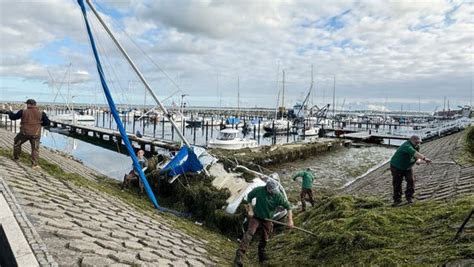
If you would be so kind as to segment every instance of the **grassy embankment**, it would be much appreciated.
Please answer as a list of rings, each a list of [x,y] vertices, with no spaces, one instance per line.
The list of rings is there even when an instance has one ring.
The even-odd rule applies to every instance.
[[[217,260],[222,264],[227,264],[231,261],[237,245],[236,243],[232,242],[222,235],[207,227],[196,225],[192,219],[187,219],[175,216],[169,213],[159,212],[153,208],[152,204],[146,197],[140,198],[137,195],[136,190],[120,190],[120,182],[106,177],[97,177],[96,181],[89,180],[77,174],[65,172],[61,167],[57,165],[40,158],[39,163],[43,171],[56,178],[62,181],[69,182],[80,187],[84,187],[102,192],[119,199],[134,206],[145,214],[152,216],[158,220],[164,220],[174,228],[181,230],[198,239],[207,241],[206,249],[213,259]],[[23,164],[27,165],[31,164],[29,155],[22,152],[20,160]],[[0,156],[11,158],[12,152],[10,149],[6,149],[0,148]],[[162,204],[160,199],[157,200]]]
[[[453,259],[474,259],[474,217],[468,224],[464,232],[458,240],[453,240],[458,229],[471,210],[474,206],[474,195],[455,198],[447,201],[430,201],[418,202],[413,205],[392,208],[389,204],[379,199],[370,197],[362,198],[347,196],[339,196],[328,193],[318,196],[317,205],[309,211],[295,215],[295,224],[316,233],[316,237],[294,230],[278,230],[275,236],[268,245],[269,265],[284,266],[345,265],[442,265]],[[463,146],[457,158],[465,164],[474,164],[474,126],[466,131]],[[256,262],[255,244],[249,256],[251,262]]]

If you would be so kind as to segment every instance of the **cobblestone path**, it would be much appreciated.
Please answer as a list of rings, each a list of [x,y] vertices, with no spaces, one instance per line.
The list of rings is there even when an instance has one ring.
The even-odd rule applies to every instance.
[[[77,186],[71,182],[59,180],[49,175],[44,171],[33,170],[28,166],[5,157],[0,156],[0,178],[6,182],[21,207],[46,246],[49,253],[60,266],[87,266],[108,265],[119,266],[123,265],[146,266],[208,266],[216,265],[215,259],[210,259],[205,248],[206,241],[198,240],[174,228],[159,218],[159,214],[152,217],[144,214],[118,199],[97,190]],[[94,172],[81,164],[61,156],[42,148],[39,156],[58,163],[62,166],[70,166],[65,171],[80,173],[89,171],[92,180]],[[0,147],[11,147],[12,141],[12,134],[0,129]],[[43,265],[47,265],[47,260],[40,257],[38,261]]]
[[[453,198],[452,197],[470,194],[474,193],[474,167],[472,164],[464,165],[459,165],[454,162],[461,147],[462,139],[464,132],[461,132],[437,139],[422,145],[420,152],[436,162],[443,162],[443,164],[417,165],[414,166],[414,172],[416,177],[415,190],[415,196],[417,200],[435,199],[434,200]],[[392,179],[389,167],[389,162],[370,173],[354,182],[342,190],[345,193],[355,195],[368,195],[381,196],[391,200],[392,196]]]

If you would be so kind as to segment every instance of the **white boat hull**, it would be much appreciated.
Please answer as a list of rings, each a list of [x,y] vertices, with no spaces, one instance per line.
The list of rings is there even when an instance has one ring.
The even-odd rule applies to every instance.
[[[306,136],[310,137],[309,136],[313,137],[315,136],[319,136],[319,130],[321,129],[317,128],[310,128],[312,129],[308,129],[303,131],[303,129],[297,129],[299,130],[297,132],[299,136]]]
[[[240,140],[233,140],[229,141],[215,140],[210,140],[207,147],[210,148],[214,148],[231,150],[235,150],[245,148],[254,148],[258,146],[257,141],[253,140],[249,140],[244,139]]]
[[[71,121],[82,122],[94,122],[95,120],[95,118],[93,116],[89,115],[82,115],[78,114],[73,116],[72,114],[60,114],[51,117],[52,120]]]

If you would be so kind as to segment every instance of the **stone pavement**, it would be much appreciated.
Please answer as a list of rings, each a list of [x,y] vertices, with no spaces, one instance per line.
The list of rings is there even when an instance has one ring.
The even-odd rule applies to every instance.
[[[46,160],[51,163],[59,165],[65,172],[74,173],[78,174],[86,178],[91,180],[95,180],[97,176],[103,176],[103,174],[92,169],[86,167],[81,163],[77,161],[73,160],[67,160],[67,164],[65,164],[65,156],[62,155],[50,149],[40,146],[40,157]],[[13,149],[13,138],[15,137],[16,133],[9,132],[4,129],[0,129],[0,147],[4,148]],[[22,151],[27,153],[31,153],[31,150],[29,142],[23,143]]]
[[[461,144],[464,132],[460,132],[422,144],[420,152],[435,162],[452,162],[455,164],[432,164],[428,165],[424,164],[414,166],[414,173],[416,177],[415,190],[415,199],[420,200],[435,199],[433,200],[448,199],[457,196],[472,194],[474,193],[474,168],[473,164],[461,165],[454,163],[458,154],[462,148]],[[392,200],[392,179],[389,167],[389,162],[370,173],[362,177],[343,189],[344,193],[355,195],[368,195],[381,196],[389,200]]]
[[[47,248],[48,252],[59,265],[82,266],[110,265],[119,266],[133,265],[138,266],[202,266],[217,265],[215,258],[211,260],[205,248],[206,241],[198,240],[178,230],[173,228],[157,215],[151,217],[142,213],[131,206],[114,197],[99,191],[85,187],[80,187],[70,182],[59,180],[43,171],[33,170],[28,166],[0,156],[0,175],[6,182],[31,223],[38,233]],[[71,165],[68,171],[91,171],[81,164],[75,165],[73,160],[56,155],[49,155],[43,148],[40,153],[41,157],[54,157],[62,166]],[[11,146],[11,135],[0,129],[0,147]],[[48,266],[47,262],[43,261],[42,266]]]

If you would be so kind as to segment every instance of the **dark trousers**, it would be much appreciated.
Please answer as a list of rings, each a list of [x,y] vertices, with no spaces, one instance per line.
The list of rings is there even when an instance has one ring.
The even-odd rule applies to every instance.
[[[300,195],[301,199],[302,207],[303,210],[305,210],[306,204],[306,196],[308,196],[309,201],[311,204],[311,206],[314,206],[313,193],[311,188],[307,189],[308,188],[302,188]]]
[[[396,168],[393,166],[390,167],[392,175],[393,193],[393,198],[394,202],[399,202],[401,201],[402,191],[402,183],[404,178],[406,182],[407,183],[405,192],[405,196],[407,200],[413,199],[412,198],[415,191],[414,187],[414,183],[415,181],[412,169],[408,170],[400,170]]]
[[[239,247],[236,254],[237,257],[242,257],[248,249],[251,241],[255,233],[260,226],[262,230],[261,237],[260,241],[258,245],[258,255],[260,260],[262,257],[263,259],[266,245],[273,228],[273,223],[259,218],[251,217],[249,220],[248,228],[243,237]]]
[[[144,187],[142,182],[138,175],[133,171],[133,170],[129,172],[129,174],[124,176],[124,179],[121,186],[122,190],[124,188],[128,188],[132,181],[136,179],[138,180],[140,192],[142,195],[144,192]]]
[[[22,148],[22,144],[26,142],[27,141],[29,141],[31,146],[31,161],[33,166],[37,165],[38,164],[39,152],[40,139],[40,135],[24,135],[24,134],[20,132],[15,136],[14,141],[13,155],[14,159],[18,159],[20,156]]]

